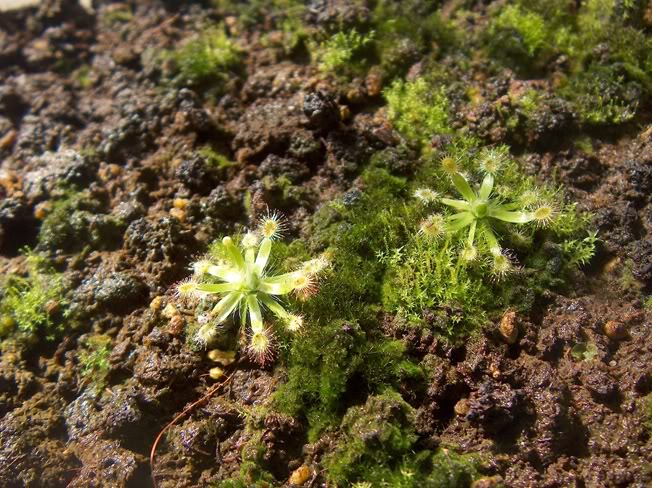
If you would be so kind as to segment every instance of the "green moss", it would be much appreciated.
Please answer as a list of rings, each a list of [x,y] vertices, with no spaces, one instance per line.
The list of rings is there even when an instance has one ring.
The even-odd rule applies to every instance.
[[[631,119],[636,111],[638,102],[652,93],[652,39],[631,23],[632,15],[639,7],[612,0],[589,0],[582,3],[579,9],[566,0],[542,1],[527,1],[523,0],[496,10],[484,37],[491,57],[527,76],[542,70],[556,57],[565,56],[567,77],[559,93],[573,105],[583,123],[593,125],[621,123]]]
[[[170,58],[175,61],[177,69],[173,82],[180,85],[206,89],[208,93],[217,95],[221,93],[229,77],[241,64],[242,52],[235,42],[228,37],[223,27],[218,26],[206,29],[183,44],[178,50],[165,53],[164,56]]]
[[[99,213],[102,207],[100,203],[90,198],[87,193],[65,192],[63,196],[53,201],[53,206],[43,221],[38,236],[38,249],[50,252],[62,251],[67,252],[76,252],[87,246],[97,249],[104,249],[111,248],[119,244],[124,228],[124,224],[112,216]]]
[[[584,342],[575,344],[571,349],[570,352],[573,358],[577,361],[583,361],[590,362],[594,360],[598,355],[599,351],[597,347],[594,343],[590,342],[586,343]]]
[[[464,337],[486,323],[487,319],[486,310],[493,308],[496,304],[494,285],[485,283],[483,276],[460,264],[456,250],[450,239],[434,244],[423,238],[417,237],[401,250],[386,258],[389,266],[383,286],[383,301],[386,308],[397,312],[415,324],[422,324],[424,312],[432,315],[429,320],[430,326],[441,335],[451,339]]]
[[[82,344],[83,348],[79,353],[79,357],[80,375],[83,383],[88,384],[96,391],[100,391],[105,387],[108,374],[110,369],[109,358],[112,348],[112,341],[111,337],[101,334],[86,337]]]
[[[432,136],[438,134],[448,134],[452,132],[449,122],[449,103],[444,85],[424,78],[418,78],[410,83],[399,80],[395,81],[385,93],[388,105],[388,114],[397,129],[410,140],[426,145]]]
[[[416,486],[452,488],[470,485],[477,473],[476,466],[477,460],[470,456],[460,456],[449,450],[441,449],[433,455],[431,451],[416,451],[417,436],[414,427],[415,411],[396,392],[387,391],[382,394],[369,397],[364,405],[350,408],[344,418],[341,425],[342,437],[335,450],[324,459],[326,477],[335,486],[349,486],[353,483],[359,483],[359,486],[387,486],[408,488]]]
[[[638,82],[632,81],[627,82],[621,67],[592,65],[589,69],[571,78],[560,90],[561,95],[572,102],[575,110],[578,114],[581,122],[591,125],[619,124],[631,120],[635,115],[642,92],[642,87]]]
[[[407,185],[405,179],[392,176],[385,170],[372,168],[364,173],[361,179],[364,191],[352,190],[341,198],[321,208],[315,216],[309,232],[312,248],[328,248],[333,264],[331,276],[324,281],[319,294],[305,304],[303,311],[321,323],[326,323],[336,319],[359,320],[366,324],[375,317],[381,294],[381,283],[385,265],[377,260],[377,254],[400,246],[405,236],[403,199],[406,195]]]
[[[371,24],[375,32],[375,45],[376,57],[380,66],[383,78],[390,80],[395,77],[403,74],[413,65],[418,62],[426,55],[433,57],[446,50],[458,50],[462,48],[459,39],[462,35],[449,20],[446,20],[434,2],[423,2],[416,0],[397,2],[381,0],[375,2],[371,12]]]
[[[28,334],[42,334],[50,340],[62,330],[62,325],[56,321],[54,317],[61,312],[68,302],[64,296],[65,289],[62,276],[54,271],[43,258],[34,253],[28,252],[27,257],[27,264],[28,272],[27,276],[9,275],[5,278],[3,286],[3,297],[0,303],[0,315],[4,324],[3,331],[3,338],[10,334],[16,329],[21,333]]]
[[[652,311],[652,296],[649,296],[644,299],[644,303],[643,304],[645,309],[649,311]]]
[[[405,379],[420,377],[422,371],[404,357],[404,346],[398,341],[390,341],[365,333],[358,323],[339,320],[327,324],[308,328],[305,334],[294,341],[288,359],[288,382],[280,386],[274,397],[274,405],[281,411],[294,416],[305,416],[309,426],[309,440],[314,441],[327,428],[337,426],[351,398],[381,390],[388,385],[397,384]]]
[[[92,67],[89,65],[83,65],[72,73],[73,78],[79,85],[83,89],[87,89],[91,87],[93,83],[91,76],[92,71]]]
[[[549,44],[552,37],[546,21],[543,16],[535,12],[526,10],[517,5],[507,5],[501,9],[491,25],[490,34],[500,39],[500,48],[509,51],[514,55],[521,53],[529,57],[533,57],[538,54]]]
[[[105,9],[101,18],[101,23],[108,27],[114,27],[117,25],[127,23],[133,20],[134,16],[130,6],[124,4],[114,5],[113,8],[109,8]]]
[[[651,439],[652,439],[652,393],[642,399],[644,415],[645,426]]]
[[[268,451],[263,438],[266,432],[265,419],[268,411],[265,406],[254,406],[250,407],[243,407],[240,412],[245,421],[244,434],[240,454],[241,459],[240,468],[235,477],[210,485],[222,488],[269,488],[280,485],[268,470],[269,462],[265,458]]]
[[[498,221],[492,223],[492,233],[496,238],[493,247],[483,244],[481,233],[473,241],[478,255],[468,263],[463,257],[469,241],[469,233],[456,230],[428,237],[426,232],[418,233],[420,220],[422,229],[432,216],[441,215],[442,225],[456,213],[437,203],[439,197],[457,196],[458,191],[448,174],[442,170],[439,158],[430,158],[423,163],[412,187],[415,194],[430,191],[435,195],[432,201],[406,197],[404,192],[399,219],[403,222],[406,235],[393,241],[393,245],[377,249],[376,254],[383,267],[382,301],[384,309],[395,312],[407,319],[409,324],[422,326],[426,324],[440,335],[454,342],[464,339],[508,306],[526,312],[532,307],[537,297],[547,289],[564,289],[570,274],[576,267],[587,264],[595,251],[596,236],[586,230],[590,228],[590,216],[579,212],[574,204],[564,204],[563,194],[559,190],[534,184],[534,179],[524,176],[516,163],[510,158],[506,147],[470,151],[465,142],[459,145],[451,144],[447,157],[466,173],[473,188],[483,181],[483,169],[498,161],[500,169],[496,177],[491,198],[508,206],[514,215],[525,217],[525,223],[534,221],[530,218],[536,209],[547,207],[552,213],[545,228],[535,225],[516,225]],[[496,247],[504,247],[514,251],[508,254],[503,252],[497,257]]]
[[[205,159],[207,165],[212,168],[222,171],[232,167],[237,166],[237,163],[233,161],[224,155],[219,153],[214,149],[210,146],[206,145],[198,149],[197,153]]]
[[[366,49],[371,45],[374,34],[373,31],[366,34],[362,34],[355,29],[348,31],[341,31],[334,34],[327,39],[319,43],[314,41],[309,44],[312,60],[322,72],[348,77],[364,72],[366,65],[365,54],[367,53]]]

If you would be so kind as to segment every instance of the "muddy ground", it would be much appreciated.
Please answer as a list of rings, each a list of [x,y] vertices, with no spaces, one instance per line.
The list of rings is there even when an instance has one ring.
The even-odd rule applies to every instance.
[[[292,56],[261,41],[264,26],[238,35],[245,52],[243,71],[230,77],[224,95],[207,99],[192,89],[161,85],[165,66],[151,54],[171,47],[192,33],[197,18],[220,16],[205,2],[176,7],[174,1],[104,2],[90,13],[70,1],[51,1],[38,8],[0,14],[0,270],[5,274],[26,272],[22,248],[40,246],[64,275],[75,326],[55,340],[3,347],[0,363],[0,485],[7,487],[152,486],[149,455],[156,436],[167,423],[216,384],[206,373],[214,364],[185,343],[183,318],[165,313],[173,284],[188,275],[188,266],[214,239],[249,224],[269,206],[284,212],[290,225],[288,238],[305,236],[309,217],[324,203],[356,186],[362,160],[402,140],[388,119],[373,76],[344,83],[320,75],[305,56]],[[652,451],[643,398],[652,391],[652,353],[651,314],[642,300],[652,285],[652,130],[645,116],[650,107],[639,107],[639,116],[625,125],[588,132],[593,151],[582,151],[569,138],[573,121],[560,116],[524,137],[516,153],[525,170],[541,179],[556,177],[582,209],[592,212],[601,243],[594,260],[578,272],[568,293],[549,292],[531,315],[504,315],[518,331],[514,344],[507,344],[494,324],[461,345],[452,345],[423,330],[407,332],[391,314],[378,318],[384,334],[403,341],[412,360],[439,358],[427,384],[403,395],[417,411],[416,428],[422,448],[453,445],[462,453],[484,453],[478,486],[641,487],[652,485]],[[243,355],[228,385],[176,423],[158,446],[155,467],[159,487],[215,486],[239,472],[243,448],[251,434],[244,411],[262,404],[284,379],[283,367],[260,367]],[[319,460],[336,442],[329,435],[309,445],[301,420],[268,414],[264,419],[265,465],[281,487],[302,464],[311,470],[304,486],[326,486]],[[63,235],[55,228],[49,239],[38,241],[39,229],[67,184],[88,192],[95,203],[77,234]],[[79,354],[90,334],[110,336],[107,378],[98,392],[80,375]],[[512,142],[488,110],[458,114],[489,141]],[[209,143],[236,164],[210,171],[192,151]],[[263,182],[280,174],[290,179],[301,194],[287,200],[281,190]],[[591,361],[577,360],[576,344],[591,344]],[[518,83],[513,72],[489,83]]]

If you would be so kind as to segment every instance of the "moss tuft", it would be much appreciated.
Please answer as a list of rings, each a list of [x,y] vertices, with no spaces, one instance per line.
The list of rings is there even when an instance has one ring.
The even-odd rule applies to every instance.
[[[65,289],[62,275],[57,273],[50,267],[45,259],[32,252],[28,252],[27,257],[28,276],[9,275],[5,278],[3,289],[3,297],[0,303],[0,314],[3,324],[2,336],[6,337],[17,329],[19,333],[30,334],[42,333],[49,339],[54,338],[64,327],[55,319],[66,305],[67,301],[64,296]]]
[[[324,41],[318,43],[314,41],[309,44],[309,48],[313,61],[321,72],[350,77],[354,75],[363,73],[366,66],[366,57],[368,54],[366,50],[372,42],[374,34],[373,31],[366,34],[362,34],[355,29],[348,31],[341,31],[336,33]]]
[[[206,89],[208,93],[217,95],[223,91],[224,85],[229,78],[229,74],[234,72],[241,63],[242,52],[235,42],[228,37],[222,26],[208,28],[181,46],[178,50],[165,53],[164,56],[171,59],[176,63],[177,71],[173,81],[179,85]]]
[[[83,383],[88,384],[96,391],[100,391],[105,387],[108,374],[110,369],[109,358],[111,352],[112,338],[106,335],[98,334],[86,338],[83,342],[83,348],[79,354],[80,375]]]
[[[336,426],[352,398],[379,391],[389,385],[397,385],[402,381],[421,376],[421,370],[405,358],[403,343],[374,337],[364,332],[359,324],[340,320],[307,330],[305,335],[295,340],[289,355],[288,382],[280,386],[274,397],[274,405],[282,412],[295,416],[305,416],[309,425],[309,440],[314,441],[325,429]]]
[[[364,405],[350,408],[344,418],[341,427],[343,437],[335,450],[325,458],[326,478],[336,486],[348,486],[352,483],[367,484],[371,486],[388,486],[403,488],[418,486],[451,488],[470,485],[477,473],[476,466],[477,460],[471,456],[460,456],[448,449],[441,449],[433,455],[431,451],[416,451],[417,436],[414,427],[415,411],[396,393],[389,390],[379,395],[369,397]]]
[[[100,203],[90,198],[89,194],[85,192],[65,192],[61,198],[54,200],[52,208],[43,221],[39,232],[37,249],[44,251],[78,252],[87,246],[97,249],[110,249],[120,244],[124,227],[124,223],[110,215],[99,213],[101,209]]]
[[[408,140],[427,144],[431,137],[437,134],[448,134],[452,131],[449,122],[449,104],[444,85],[424,78],[418,78],[412,82],[396,81],[385,93],[388,105],[388,115],[396,127]]]

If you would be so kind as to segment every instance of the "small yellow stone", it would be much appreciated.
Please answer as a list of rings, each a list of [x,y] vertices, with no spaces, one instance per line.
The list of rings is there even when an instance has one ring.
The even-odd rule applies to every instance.
[[[180,314],[179,313],[174,305],[170,303],[166,305],[162,312],[162,315],[166,318],[170,319],[176,315]]]
[[[188,199],[180,198],[176,198],[173,203],[173,205],[175,208],[183,210],[187,207],[190,201]]]
[[[186,220],[186,214],[184,210],[175,207],[170,210],[170,215],[178,220],[182,222]]]
[[[300,467],[293,471],[289,479],[289,485],[299,486],[304,484],[309,479],[311,475],[311,471],[309,467],[305,465],[300,466]]]
[[[34,217],[39,220],[43,220],[50,212],[52,208],[52,204],[48,201],[46,202],[42,202],[36,205],[34,209]]]
[[[510,345],[515,343],[518,337],[518,327],[516,311],[510,310],[506,311],[501,319],[499,326],[499,330],[500,334],[505,342]]]
[[[235,357],[236,355],[235,351],[222,351],[218,349],[214,349],[208,352],[208,358],[213,361],[222,364],[223,366],[227,366],[231,364],[235,361]]]
[[[160,310],[162,306],[163,302],[163,300],[161,296],[157,296],[151,301],[149,306],[151,310],[156,311]]]
[[[209,375],[212,379],[217,380],[224,376],[224,372],[222,368],[218,367],[214,367],[209,370]]]
[[[627,335],[627,330],[626,326],[622,322],[613,320],[608,320],[604,325],[603,330],[606,336],[612,339],[616,340],[625,338]]]
[[[454,407],[454,411],[456,415],[460,416],[464,416],[468,413],[470,409],[470,405],[468,399],[463,398],[456,403]]]

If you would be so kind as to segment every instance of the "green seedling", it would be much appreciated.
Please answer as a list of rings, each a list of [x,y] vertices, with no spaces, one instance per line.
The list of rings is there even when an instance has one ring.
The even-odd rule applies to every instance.
[[[598,356],[599,352],[598,348],[594,343],[590,342],[586,343],[582,342],[574,345],[571,349],[571,354],[574,359],[578,361],[585,361],[589,362],[594,360]]]
[[[454,213],[446,215],[441,213],[433,213],[421,223],[419,233],[437,240],[447,234],[454,234],[468,228],[468,234],[460,255],[461,260],[465,262],[475,261],[479,254],[478,247],[482,251],[486,251],[492,256],[494,273],[500,277],[509,272],[512,266],[511,261],[499,243],[496,230],[508,224],[522,225],[535,222],[542,226],[549,224],[556,215],[555,207],[550,204],[539,202],[539,198],[535,193],[521,196],[515,201],[505,201],[501,197],[493,195],[496,174],[499,172],[505,161],[505,155],[499,150],[489,150],[484,152],[479,163],[484,173],[484,177],[478,191],[473,189],[466,176],[462,174],[457,160],[450,156],[444,157],[441,162],[443,170],[449,175],[453,185],[463,199],[438,198],[434,191],[427,189],[416,190],[415,196],[426,203],[437,201],[453,209]],[[533,205],[534,209],[528,211],[527,207]]]
[[[224,323],[229,316],[239,313],[244,330],[248,319],[251,332],[248,350],[253,359],[262,364],[269,361],[273,354],[273,330],[263,324],[263,310],[268,310],[281,321],[289,332],[298,332],[303,326],[303,316],[288,312],[280,302],[280,298],[294,292],[299,299],[305,300],[318,291],[318,274],[330,264],[324,256],[304,262],[297,270],[275,276],[270,272],[268,264],[274,239],[278,238],[284,229],[284,222],[278,214],[273,213],[262,219],[256,231],[245,234],[237,243],[231,236],[224,237],[219,248],[219,260],[205,259],[194,263],[194,276],[176,287],[180,296],[203,300],[209,300],[214,297],[220,298],[204,324],[197,332],[195,339],[200,345],[206,345],[214,339],[218,326]]]

